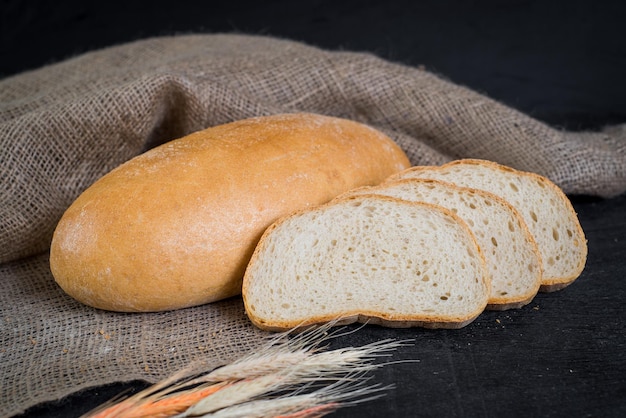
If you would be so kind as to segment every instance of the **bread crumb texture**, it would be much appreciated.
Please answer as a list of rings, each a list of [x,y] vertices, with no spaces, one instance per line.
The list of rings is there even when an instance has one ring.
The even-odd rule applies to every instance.
[[[587,255],[587,242],[577,216],[567,196],[550,180],[534,173],[523,172],[492,162],[480,160],[458,160],[438,167],[413,167],[391,177],[395,178],[424,178],[442,180],[462,186],[484,190],[500,196],[518,210],[536,242],[542,259],[543,276],[541,290],[557,290],[570,284],[583,272]]]
[[[535,242],[518,212],[508,203],[494,194],[480,190],[459,186],[438,180],[411,178],[391,181],[379,186],[358,188],[346,194],[355,195],[372,193],[399,198],[410,201],[425,202],[443,206],[459,216],[473,232],[477,242],[483,251],[492,285],[488,309],[505,309],[522,306],[530,302],[539,290],[542,277],[541,259]]]
[[[471,233],[458,217],[440,207],[385,197],[368,195],[337,200],[323,207],[299,213],[278,222],[267,231],[255,253],[244,278],[244,302],[250,318],[262,328],[283,328],[327,320],[338,317],[377,318],[392,326],[396,323],[408,325],[459,323],[472,319],[485,308],[490,287],[482,255]]]

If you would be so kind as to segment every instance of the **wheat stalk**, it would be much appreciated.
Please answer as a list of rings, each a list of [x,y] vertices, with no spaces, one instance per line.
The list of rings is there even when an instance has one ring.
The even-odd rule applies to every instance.
[[[193,373],[198,367],[191,366],[139,393],[116,403],[109,403],[83,416],[83,418],[122,418],[215,416],[219,417],[252,416],[271,416],[287,418],[304,418],[321,417],[343,406],[374,398],[368,395],[381,392],[390,388],[362,387],[368,372],[384,365],[373,363],[377,358],[389,355],[408,341],[385,340],[358,347],[352,347],[329,350],[321,345],[332,339],[342,335],[340,330],[330,331],[335,324],[331,323],[301,332],[292,331],[279,334],[259,349],[240,359],[204,374]],[[250,415],[251,408],[260,411],[261,415]],[[327,386],[317,389],[322,384]]]
[[[384,387],[378,386],[364,386],[368,379],[361,377],[353,376],[340,380],[333,384],[311,392],[299,393],[304,391],[298,391],[274,398],[254,400],[224,408],[212,413],[196,416],[209,418],[274,417],[290,417],[288,418],[319,416],[329,413],[339,408],[379,398],[385,390],[390,389],[391,386]]]

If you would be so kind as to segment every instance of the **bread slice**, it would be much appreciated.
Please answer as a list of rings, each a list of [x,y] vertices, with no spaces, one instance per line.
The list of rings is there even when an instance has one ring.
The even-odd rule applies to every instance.
[[[468,187],[485,190],[500,196],[509,202],[519,211],[536,241],[542,258],[543,277],[540,291],[553,291],[561,289],[572,283],[583,272],[587,255],[587,245],[584,233],[570,201],[560,188],[548,179],[535,173],[525,172],[492,162],[483,160],[467,159],[455,161],[438,167],[412,167],[396,175],[391,176],[389,180],[403,178],[424,178],[437,179]]]
[[[541,260],[536,243],[520,215],[508,202],[489,192],[459,186],[442,181],[426,179],[402,179],[387,182],[383,185],[371,187],[361,187],[348,192],[344,195],[378,194],[413,201],[420,201],[440,205],[451,210],[468,224],[484,254],[491,281],[491,290],[487,309],[502,310],[521,307],[532,301],[539,289],[542,277]]]
[[[337,320],[341,323],[366,322],[392,327],[460,328],[474,320],[484,309],[488,300],[490,285],[483,255],[467,225],[453,212],[439,206],[412,202],[384,196],[366,195],[334,200],[330,203],[282,218],[267,229],[255,250],[244,276],[242,291],[246,312],[253,323],[262,329],[278,331]]]

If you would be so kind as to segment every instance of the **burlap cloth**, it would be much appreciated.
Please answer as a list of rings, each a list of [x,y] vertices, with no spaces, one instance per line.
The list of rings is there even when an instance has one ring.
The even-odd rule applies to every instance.
[[[47,251],[56,222],[78,194],[104,173],[150,147],[206,127],[248,117],[282,112],[307,111],[354,119],[383,130],[401,145],[414,164],[438,164],[459,157],[485,158],[546,175],[571,194],[590,194],[608,198],[626,190],[626,126],[613,126],[602,132],[563,132],[425,70],[392,63],[368,54],[325,51],[291,41],[240,35],[189,35],[149,39],[93,52],[0,81],[0,264],[0,372],[1,378],[0,411],[8,417],[42,401],[53,400],[85,387],[135,379],[154,381],[198,358],[206,358],[208,367],[230,360],[255,346],[265,334],[253,328],[246,319],[240,297],[203,307],[159,314],[121,314],[102,312],[80,305],[62,293],[49,273]]]

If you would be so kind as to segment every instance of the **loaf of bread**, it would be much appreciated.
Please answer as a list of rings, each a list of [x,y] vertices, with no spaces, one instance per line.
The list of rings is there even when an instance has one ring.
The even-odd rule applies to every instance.
[[[548,179],[534,173],[521,171],[489,161],[470,159],[454,161],[438,167],[412,167],[400,173],[391,176],[389,180],[404,178],[424,178],[441,180],[462,186],[484,190],[500,196],[516,208],[526,223],[537,244],[542,260],[543,276],[540,291],[553,291],[561,289],[572,283],[581,273],[585,266],[587,254],[587,245],[584,233],[570,201],[560,188]]]
[[[410,164],[405,154],[390,138],[369,127],[352,121],[310,114],[286,114],[244,120],[207,129],[157,147],[131,160],[104,176],[85,191],[66,211],[55,230],[50,251],[50,267],[55,280],[64,291],[79,301],[97,308],[116,311],[163,311],[203,304],[240,294],[244,270],[262,233],[275,220],[296,210],[319,205],[354,187],[377,184],[392,174],[407,168]]]
[[[433,328],[458,328],[468,324],[484,310],[489,298],[490,283],[483,255],[466,223],[451,211],[440,206],[414,202],[378,195],[359,195],[338,199],[313,209],[304,210],[282,218],[269,227],[261,238],[245,273],[242,292],[246,311],[253,324],[263,329],[276,331],[336,320],[340,323],[365,322],[393,327],[419,326]]]
[[[364,194],[376,194],[398,198],[410,201],[420,201],[440,205],[455,212],[471,229],[485,257],[487,267],[491,280],[491,290],[487,309],[500,310],[522,307],[532,301],[539,289],[542,277],[541,259],[536,244],[525,223],[517,211],[509,203],[495,195],[481,190],[467,188],[436,180],[424,179],[403,179],[387,182],[378,186],[361,187],[348,192],[341,196],[352,196]]]

